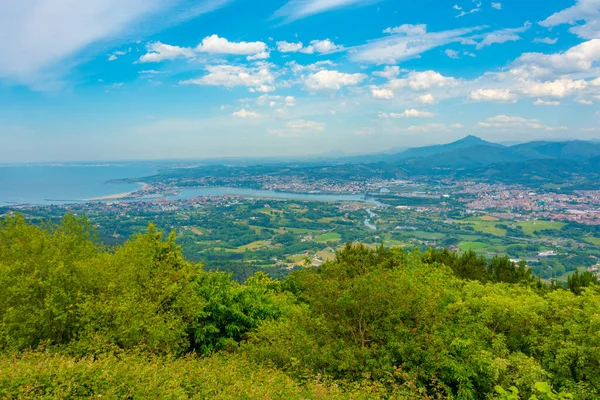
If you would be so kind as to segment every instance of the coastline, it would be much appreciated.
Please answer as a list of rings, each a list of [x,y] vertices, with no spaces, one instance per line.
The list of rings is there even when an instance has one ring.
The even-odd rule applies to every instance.
[[[123,193],[105,196],[87,199],[84,201],[102,201],[119,200],[128,197],[137,192],[141,190],[143,190],[149,187],[150,185],[146,183],[142,182],[135,182],[138,184],[142,185],[142,187],[134,191]]]

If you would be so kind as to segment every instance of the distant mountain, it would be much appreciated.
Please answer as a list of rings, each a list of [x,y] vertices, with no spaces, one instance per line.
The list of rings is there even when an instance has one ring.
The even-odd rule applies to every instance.
[[[425,172],[429,169],[442,168],[455,170],[472,169],[491,165],[499,163],[518,162],[526,160],[526,157],[514,152],[509,148],[492,144],[480,144],[463,148],[457,148],[450,150],[442,151],[426,157],[414,158],[399,162],[406,170],[417,172]]]
[[[437,154],[460,149],[465,149],[477,146],[483,146],[504,148],[504,146],[494,143],[488,142],[477,137],[470,135],[460,140],[447,144],[412,148],[392,156],[396,160],[404,160],[414,158],[428,157]]]
[[[530,158],[554,158],[576,160],[580,161],[589,159],[600,156],[600,143],[576,140],[577,141],[553,142],[532,142],[509,147],[514,151],[529,157]]]

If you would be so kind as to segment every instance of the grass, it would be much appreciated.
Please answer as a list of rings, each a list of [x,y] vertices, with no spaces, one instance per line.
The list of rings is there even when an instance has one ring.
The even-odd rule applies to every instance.
[[[238,247],[237,251],[242,252],[248,250],[255,250],[262,247],[268,246],[270,243],[270,241],[256,241],[246,245]]]
[[[517,225],[522,227],[525,234],[532,236],[536,235],[537,232],[547,230],[561,230],[566,224],[561,222],[547,221],[541,221],[537,220],[535,221],[526,221],[518,222]]]
[[[506,229],[504,229],[497,227],[495,223],[491,222],[476,222],[472,225],[476,231],[491,234],[497,236],[505,237],[507,233]]]
[[[325,250],[318,252],[316,255],[318,258],[324,261],[329,261],[335,259],[335,252],[330,251],[326,250]]]
[[[477,251],[481,251],[486,249],[487,245],[486,243],[478,242],[461,242],[459,246],[460,251],[466,251],[470,250]]]
[[[491,216],[482,216],[479,218],[481,221],[490,222],[495,222],[499,221],[499,219],[495,217]]]
[[[342,221],[346,220],[342,217],[330,217],[328,218],[322,218],[317,221],[320,223],[330,223],[334,221]]]
[[[328,242],[337,241],[341,241],[341,235],[337,233],[328,233],[319,236],[315,238],[315,242],[323,243]]]
[[[597,246],[600,246],[600,238],[592,237],[594,238],[586,238],[585,241],[587,241],[587,242]]]

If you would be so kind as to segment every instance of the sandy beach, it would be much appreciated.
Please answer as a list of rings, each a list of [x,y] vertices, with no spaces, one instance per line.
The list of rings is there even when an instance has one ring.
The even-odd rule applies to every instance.
[[[146,189],[149,185],[143,182],[137,182],[135,183],[139,184],[143,186],[141,188],[134,191],[123,193],[106,196],[88,199],[85,200],[87,201],[102,201],[119,200],[128,197],[137,192],[140,190],[142,190]]]

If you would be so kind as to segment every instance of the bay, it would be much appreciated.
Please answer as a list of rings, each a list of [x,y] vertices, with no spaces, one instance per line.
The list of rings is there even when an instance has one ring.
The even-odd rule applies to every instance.
[[[120,179],[133,179],[154,174],[153,168],[141,166],[118,166],[110,165],[94,166],[0,166],[0,206],[8,206],[25,204],[40,205],[58,205],[79,202],[94,198],[109,196],[138,190],[142,185],[135,183],[109,183],[109,181]]]

